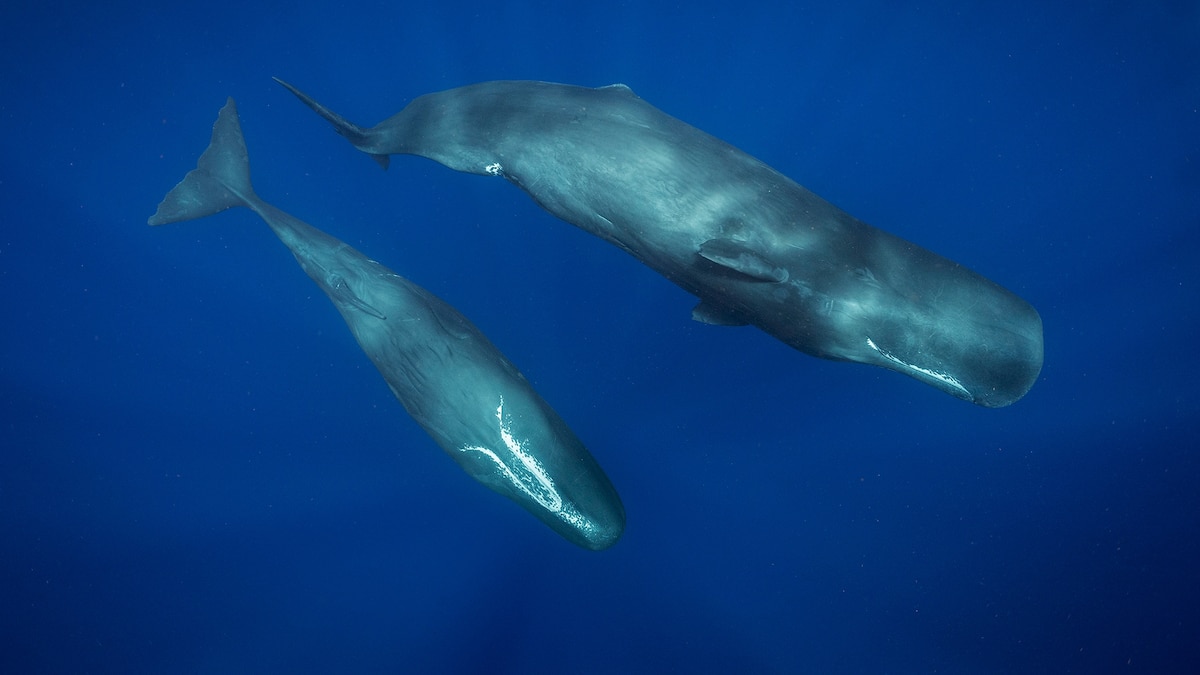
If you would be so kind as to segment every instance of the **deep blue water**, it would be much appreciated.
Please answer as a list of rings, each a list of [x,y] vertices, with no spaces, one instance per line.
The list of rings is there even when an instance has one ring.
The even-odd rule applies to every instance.
[[[1194,3],[788,3],[540,3],[219,3],[52,3],[0,10],[0,668],[2,673],[593,673],[668,672],[1027,673],[1190,672],[1200,657],[1200,538],[1197,252],[1200,236],[1200,8]],[[397,157],[385,174],[269,78],[285,77],[351,119],[373,125],[421,94],[490,79],[536,79],[594,86],[623,82],[652,104],[751,153],[858,217],[973,268],[1031,301],[1045,321],[1046,364],[1032,392],[1009,409],[980,409],[887,370],[812,359],[751,328],[720,328],[691,322],[692,298],[620,250],[549,216],[507,182],[455,173],[423,158]],[[144,224],[160,198],[195,164],[226,95],[238,99],[258,194],[434,291],[472,319],[523,371],[585,442],[619,488],[629,516],[625,538],[605,553],[585,552],[465,476],[404,413],[329,303],[260,220],[245,210],[153,229]]]

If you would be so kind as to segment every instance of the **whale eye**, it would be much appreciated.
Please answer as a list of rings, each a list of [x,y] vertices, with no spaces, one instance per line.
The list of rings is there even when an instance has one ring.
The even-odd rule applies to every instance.
[[[501,176],[503,173],[503,168],[500,163],[496,162],[488,165],[484,167],[485,172],[493,176]]]

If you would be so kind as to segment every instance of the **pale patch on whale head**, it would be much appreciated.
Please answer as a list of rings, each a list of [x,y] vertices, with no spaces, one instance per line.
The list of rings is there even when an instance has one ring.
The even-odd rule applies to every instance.
[[[502,395],[496,410],[499,433],[510,460],[501,457],[496,451],[484,446],[463,446],[461,452],[478,452],[494,464],[497,474],[520,494],[531,499],[544,509],[579,530],[592,530],[590,521],[582,516],[574,506],[565,502],[548,471],[523,441],[515,437],[512,431],[511,416],[507,418],[504,413],[504,403]]]

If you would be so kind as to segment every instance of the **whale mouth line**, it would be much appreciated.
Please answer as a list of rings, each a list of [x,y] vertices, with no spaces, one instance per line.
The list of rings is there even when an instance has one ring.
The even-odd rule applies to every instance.
[[[943,384],[952,391],[968,401],[974,401],[974,396],[961,383],[958,379],[949,374],[909,363],[878,346],[868,335],[866,341],[867,345],[889,362],[901,366],[904,370],[924,377]]]
[[[484,446],[476,446],[464,445],[460,450],[464,452],[472,451],[481,453],[492,461],[500,473],[510,484],[535,501],[543,508],[552,512],[561,512],[563,508],[563,501],[556,488],[553,480],[542,465],[525,446],[526,445],[514,437],[509,422],[505,419],[502,395],[496,411],[496,416],[499,423],[499,434],[508,452],[516,461],[510,466],[494,451]]]
[[[460,452],[477,452],[488,458],[510,486],[515,487],[525,496],[535,501],[541,508],[581,531],[590,531],[590,522],[563,498],[549,473],[526,444],[514,436],[510,419],[505,415],[503,395],[495,412],[500,437],[513,461],[507,462],[495,451],[482,445],[465,445],[459,448]]]

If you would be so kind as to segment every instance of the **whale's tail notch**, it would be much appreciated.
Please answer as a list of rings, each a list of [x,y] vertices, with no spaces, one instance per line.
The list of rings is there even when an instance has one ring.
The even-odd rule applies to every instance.
[[[287,82],[277,77],[272,77],[275,81],[292,93],[309,107],[332,124],[337,132],[348,139],[355,147],[366,152],[385,170],[389,167],[390,156],[386,154],[375,154],[366,149],[370,144],[370,135],[368,130],[353,123],[319,103],[306,94]]]
[[[188,173],[166,196],[148,221],[151,226],[195,219],[215,214],[232,207],[248,205],[248,200],[255,197],[250,179],[248,154],[242,133],[234,100],[230,97],[221,110],[214,126],[210,144],[198,161],[197,168]]]

